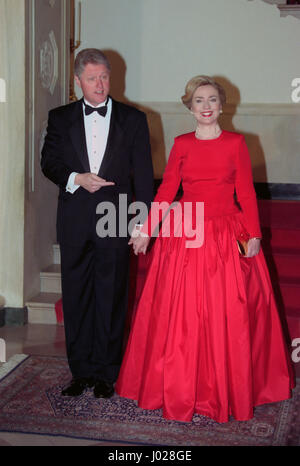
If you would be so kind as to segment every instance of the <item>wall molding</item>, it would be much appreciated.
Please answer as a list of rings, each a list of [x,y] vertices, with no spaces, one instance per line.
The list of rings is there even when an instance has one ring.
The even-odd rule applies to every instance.
[[[255,182],[261,182],[293,184],[299,183],[300,175],[299,157],[300,153],[300,138],[299,134],[300,116],[300,103],[285,103],[270,104],[262,103],[249,103],[237,104],[229,103],[224,106],[220,121],[221,127],[227,130],[237,132],[244,135],[251,157]],[[195,119],[181,102],[148,102],[132,103],[146,113],[149,125],[153,158],[154,174],[159,179],[162,175],[175,137],[195,130],[196,124]]]
[[[40,71],[39,75],[41,82],[42,86],[49,91],[51,95],[53,95],[58,78],[58,49],[55,36],[55,34],[52,29],[49,33],[48,38],[41,44],[39,48],[40,56]]]
[[[282,116],[287,115],[300,115],[300,103],[250,103],[238,104],[228,103],[223,108],[223,113],[227,114],[242,115]],[[152,102],[147,101],[134,104],[147,113],[152,113],[152,112],[164,114],[184,114],[189,115],[189,110],[180,102]]]
[[[265,183],[255,182],[254,184],[255,192],[256,190],[257,199],[262,200],[289,200],[300,201],[300,184],[284,183]],[[154,180],[154,189],[155,193],[156,193],[162,181],[162,177]],[[176,196],[180,197],[182,193],[182,188],[180,187]]]
[[[278,7],[280,11],[280,15],[283,17],[289,16],[290,15],[295,17],[298,19],[300,19],[300,5],[294,4],[296,5],[292,5],[280,4]]]
[[[287,5],[285,0],[261,0],[267,3],[272,5],[276,5],[280,12],[280,16],[283,17],[290,15],[295,17],[300,20],[300,5],[295,4]]]

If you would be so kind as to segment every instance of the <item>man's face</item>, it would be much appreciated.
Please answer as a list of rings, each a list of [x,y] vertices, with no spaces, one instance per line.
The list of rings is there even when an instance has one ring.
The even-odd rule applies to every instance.
[[[77,84],[82,90],[84,96],[87,101],[94,106],[106,101],[110,88],[110,72],[104,64],[87,64],[84,69],[80,76],[81,77],[75,76],[75,80]]]

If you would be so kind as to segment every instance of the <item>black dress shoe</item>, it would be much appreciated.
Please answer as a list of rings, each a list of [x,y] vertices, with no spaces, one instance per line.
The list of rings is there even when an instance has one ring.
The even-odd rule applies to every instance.
[[[69,386],[62,390],[62,392],[61,392],[63,396],[72,396],[74,397],[79,396],[84,392],[86,388],[91,388],[94,384],[94,380],[91,378],[73,378]]]
[[[95,380],[94,390],[94,394],[96,398],[109,398],[113,396],[114,392],[114,388],[112,383],[106,382],[101,380],[97,380],[96,382]]]

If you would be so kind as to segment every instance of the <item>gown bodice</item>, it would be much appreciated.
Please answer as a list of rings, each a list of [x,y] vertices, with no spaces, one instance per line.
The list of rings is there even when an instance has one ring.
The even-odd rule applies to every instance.
[[[210,140],[200,140],[195,137],[195,132],[184,134],[177,137],[171,151],[162,182],[154,199],[155,203],[166,201],[171,204],[175,197],[181,181],[183,190],[183,196],[180,202],[204,202],[204,218],[233,214],[241,212],[244,226],[251,237],[261,237],[255,190],[253,184],[251,162],[247,147],[243,135],[223,130],[218,138]]]

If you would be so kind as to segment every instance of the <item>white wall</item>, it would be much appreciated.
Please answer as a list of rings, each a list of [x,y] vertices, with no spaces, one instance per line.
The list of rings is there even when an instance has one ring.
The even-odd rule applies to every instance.
[[[300,104],[292,101],[292,80],[300,75],[299,45],[300,41],[300,20],[292,16],[280,17],[280,12],[276,5],[260,0],[82,0],[82,43],[80,48],[95,47],[105,50],[113,62],[113,78],[112,95],[117,99],[131,102],[146,111],[150,127],[154,171],[157,178],[162,176],[175,135],[195,129],[195,122],[180,101],[187,80],[198,74],[206,74],[218,77],[226,89],[229,104],[224,110],[222,121],[223,128],[245,133],[252,160],[254,180],[259,182],[288,183],[299,183],[300,177],[299,152]],[[77,87],[77,96],[82,96]]]
[[[82,48],[90,46],[114,50],[120,54],[127,66],[126,83],[126,98],[135,101],[178,101],[189,78],[197,74],[222,75],[239,90],[241,103],[291,103],[291,82],[294,77],[300,76],[299,48],[300,36],[300,21],[292,16],[282,18],[277,7],[259,0],[88,0],[82,0]],[[235,101],[238,94],[234,91],[228,100]]]
[[[122,68],[122,80],[125,73],[126,75],[126,83],[122,82],[121,87],[127,88],[117,92],[126,93],[127,97],[132,100],[139,100],[141,95],[141,85],[142,77],[141,60],[143,52],[142,49],[142,37],[144,0],[82,0],[82,30],[81,35],[82,43],[78,51],[84,48],[93,47],[116,52],[115,60],[117,69]],[[77,86],[76,92],[79,97],[82,94]],[[114,54],[111,54],[110,58],[114,59]],[[77,6],[80,1],[76,0]],[[122,97],[118,95],[114,97]]]

